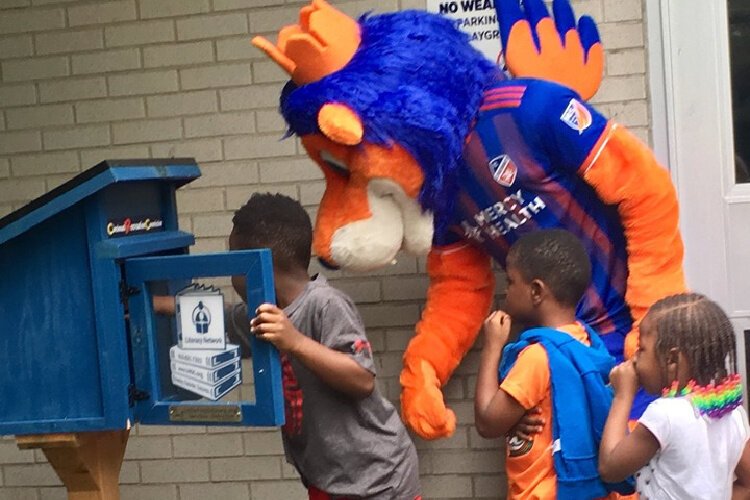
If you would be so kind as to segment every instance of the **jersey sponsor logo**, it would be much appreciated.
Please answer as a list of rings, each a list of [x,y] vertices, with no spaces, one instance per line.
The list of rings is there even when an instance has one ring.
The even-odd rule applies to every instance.
[[[546,208],[544,201],[539,196],[529,197],[521,189],[488,207],[481,210],[473,215],[472,219],[461,221],[460,225],[464,232],[465,237],[481,243],[485,241],[485,236],[494,239],[502,237],[532,219],[540,212]]]
[[[561,116],[560,119],[574,130],[581,134],[588,128],[590,127],[593,121],[590,111],[580,102],[576,99],[572,97],[566,109]]]
[[[522,439],[516,436],[508,436],[506,439],[507,447],[510,457],[517,457],[522,456],[526,454],[530,451],[533,446],[533,440],[528,440]]]
[[[510,187],[515,181],[517,176],[518,168],[508,155],[504,154],[491,159],[489,163],[489,167],[494,180],[499,184],[506,187]]]

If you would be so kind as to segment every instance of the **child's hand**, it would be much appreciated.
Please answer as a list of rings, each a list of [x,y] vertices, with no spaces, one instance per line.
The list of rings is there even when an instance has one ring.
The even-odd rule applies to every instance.
[[[491,313],[485,320],[483,326],[485,340],[485,344],[496,348],[500,348],[504,347],[508,340],[510,334],[511,324],[510,316],[502,310],[498,310]]]
[[[633,360],[628,360],[614,367],[611,371],[609,377],[610,383],[616,394],[629,395],[633,396],[637,391],[639,386],[638,377]]]
[[[533,440],[533,435],[538,434],[542,432],[545,421],[540,415],[542,410],[538,407],[534,407],[526,412],[519,422],[511,429],[509,434],[517,437],[525,441],[529,441]]]
[[[285,352],[293,352],[305,337],[294,326],[285,314],[283,310],[272,304],[261,304],[256,311],[256,317],[251,320],[250,325],[251,332],[261,339],[270,342],[278,349]]]
[[[152,298],[152,305],[154,310],[157,314],[164,315],[175,315],[175,298],[172,296],[168,296],[154,295]]]

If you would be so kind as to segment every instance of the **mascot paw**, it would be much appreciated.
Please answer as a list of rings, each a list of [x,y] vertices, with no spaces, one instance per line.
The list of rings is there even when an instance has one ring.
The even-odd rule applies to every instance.
[[[401,399],[402,416],[407,425],[421,437],[428,440],[451,436],[455,432],[456,422],[456,417],[453,411],[446,408],[440,388],[440,383],[433,368],[425,361],[421,360],[414,363],[407,362],[405,367],[401,374],[400,381],[403,388]]]

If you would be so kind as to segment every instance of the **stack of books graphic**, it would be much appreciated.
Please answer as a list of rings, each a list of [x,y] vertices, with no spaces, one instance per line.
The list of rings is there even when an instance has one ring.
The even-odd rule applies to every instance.
[[[184,349],[176,345],[170,348],[171,372],[171,379],[173,384],[179,387],[211,400],[217,400],[242,382],[240,350],[238,345],[227,344],[225,351]]]
[[[226,343],[225,331],[223,294],[216,288],[193,284],[180,291],[176,296],[176,305],[178,333],[178,345],[170,347],[171,380],[174,385],[211,400],[217,400],[241,383],[241,363],[239,346]]]

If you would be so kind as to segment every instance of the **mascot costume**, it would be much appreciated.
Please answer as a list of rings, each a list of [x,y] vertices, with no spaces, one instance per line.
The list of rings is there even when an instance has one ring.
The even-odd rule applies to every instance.
[[[592,264],[592,283],[578,307],[578,317],[596,329],[615,358],[632,355],[637,345],[637,325],[649,306],[660,297],[685,290],[676,196],[667,171],[658,165],[651,151],[621,126],[608,120],[585,102],[597,91],[603,75],[603,49],[593,20],[583,16],[577,24],[568,0],[554,0],[552,18],[541,0],[495,0],[507,73],[470,46],[468,38],[448,18],[418,10],[363,16],[357,22],[320,0],[301,9],[299,24],[281,29],[276,45],[260,37],[252,41],[292,76],[281,94],[281,111],[292,134],[299,136],[307,152],[325,174],[326,187],[316,221],[314,247],[319,258],[331,267],[367,271],[390,264],[399,250],[428,256],[429,287],[426,306],[406,351],[401,377],[403,418],[421,437],[432,439],[453,434],[456,415],[445,406],[441,389],[473,343],[493,300],[494,287],[491,260],[504,265],[508,248],[520,235],[541,228],[563,228],[576,234],[587,248]]]

